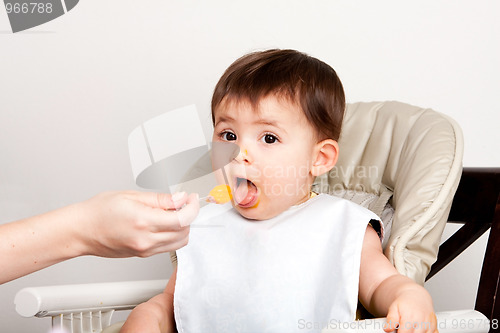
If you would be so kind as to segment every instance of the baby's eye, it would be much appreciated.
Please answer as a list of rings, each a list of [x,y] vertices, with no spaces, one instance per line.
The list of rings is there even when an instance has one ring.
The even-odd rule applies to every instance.
[[[265,142],[267,144],[272,144],[278,142],[279,140],[275,135],[271,134],[265,134],[262,138],[263,142]]]
[[[237,138],[236,134],[235,134],[231,132],[224,132],[220,134],[220,136],[223,140],[228,141],[235,141]]]

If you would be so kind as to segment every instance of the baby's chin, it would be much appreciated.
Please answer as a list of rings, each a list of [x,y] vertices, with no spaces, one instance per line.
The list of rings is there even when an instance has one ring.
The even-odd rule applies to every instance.
[[[234,200],[232,201],[233,206],[238,212],[239,214],[247,219],[257,221],[270,219],[277,216],[287,210],[292,206],[299,205],[306,201],[310,198],[309,194],[290,197],[280,196],[282,197],[272,197],[261,195],[255,204],[251,207],[243,207],[236,204]]]
[[[278,207],[271,207],[274,209],[266,209],[265,205],[260,204],[253,207],[247,208],[236,206],[235,207],[239,214],[245,218],[251,220],[256,221],[267,220],[279,215],[280,214],[285,211],[287,207],[283,209],[278,209]]]
[[[237,209],[238,213],[243,217],[249,220],[257,222],[257,221],[261,221],[270,219],[278,215],[279,215],[279,213],[273,214],[266,214],[258,213],[254,211],[250,212],[241,209]]]

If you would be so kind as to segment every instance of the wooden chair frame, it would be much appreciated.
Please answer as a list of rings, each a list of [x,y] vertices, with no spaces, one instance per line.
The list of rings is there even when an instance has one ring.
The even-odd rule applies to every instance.
[[[459,230],[440,246],[438,257],[427,277],[429,279],[461,253],[489,229],[490,233],[484,257],[475,306],[475,310],[484,314],[491,322],[490,332],[500,332],[499,326],[500,314],[500,300],[498,299],[500,286],[500,168],[464,168],[461,180],[454,198],[447,223],[459,223],[464,224]]]

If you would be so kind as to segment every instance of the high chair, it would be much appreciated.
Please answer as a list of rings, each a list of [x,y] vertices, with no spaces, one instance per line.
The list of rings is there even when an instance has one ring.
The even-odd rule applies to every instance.
[[[458,312],[438,314],[440,320],[471,320],[476,323],[468,332],[488,332],[488,319],[492,320],[492,328],[499,317],[499,307],[495,303],[498,288],[500,247],[496,241],[500,238],[500,208],[498,199],[500,190],[500,169],[464,169],[461,183],[463,140],[460,128],[453,120],[435,111],[397,102],[350,103],[347,108],[339,144],[341,148],[338,163],[332,171],[317,178],[313,189],[352,200],[372,210],[381,217],[385,229],[384,252],[399,272],[421,284],[449,262],[474,241],[491,226],[491,231],[484,260],[476,307],[479,312]],[[52,316],[53,327],[62,327],[69,332],[118,332],[120,324],[110,326],[112,313],[116,310],[132,309],[136,305],[163,291],[167,280],[129,282],[26,288],[18,292],[15,299],[16,309],[19,314],[26,317],[35,316],[39,317]],[[453,237],[442,245],[438,256],[439,243],[450,212],[451,221],[469,221]],[[343,329],[350,332],[381,332],[359,324],[355,330]],[[465,332],[462,326],[455,329],[440,332]],[[453,240],[464,236],[472,236],[467,240]],[[323,332],[339,331],[328,327]],[[459,191],[453,200],[457,186]],[[172,260],[175,265],[175,253]]]

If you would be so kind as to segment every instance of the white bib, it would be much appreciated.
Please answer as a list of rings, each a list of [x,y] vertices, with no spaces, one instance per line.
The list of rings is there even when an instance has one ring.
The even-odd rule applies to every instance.
[[[361,250],[367,224],[373,219],[379,220],[375,214],[347,200],[321,194],[300,205],[294,206],[272,219],[261,221],[251,221],[244,218],[226,205],[209,205],[203,208],[192,226],[188,245],[177,251],[178,267],[174,299],[175,320],[179,332],[221,332],[259,332],[319,332],[322,328],[336,323],[354,320],[358,298],[358,287]]]

